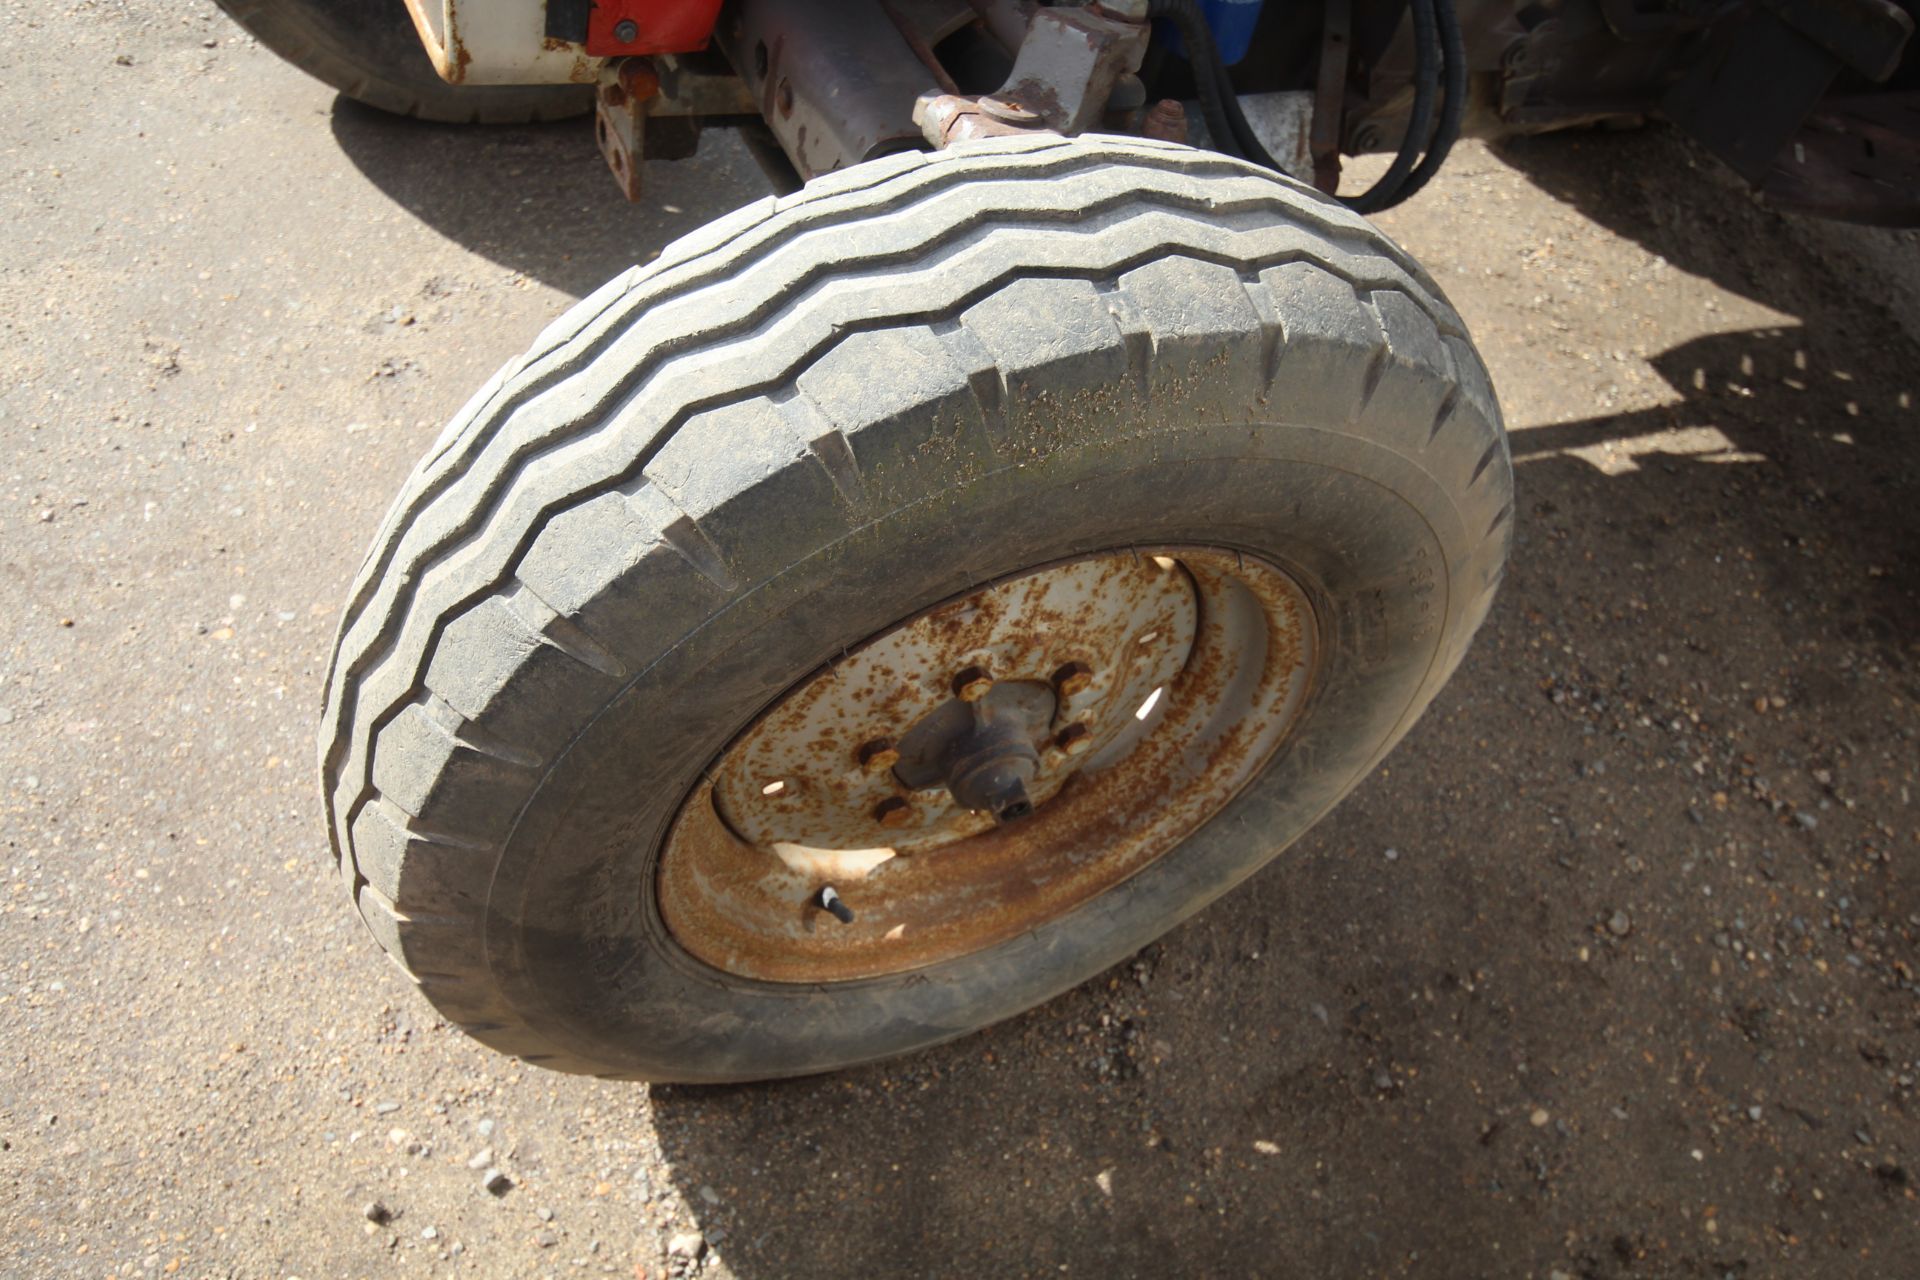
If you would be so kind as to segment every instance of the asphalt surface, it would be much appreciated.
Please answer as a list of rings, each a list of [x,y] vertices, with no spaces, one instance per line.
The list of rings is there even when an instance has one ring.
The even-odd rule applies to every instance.
[[[425,127],[364,112],[273,60],[200,2],[12,5],[1,61],[0,617],[0,1272],[17,1277],[655,1276],[1082,1275],[1912,1276],[1920,1245],[1916,936],[1920,936],[1916,423],[1920,376],[1913,238],[1789,220],[1763,210],[1663,131],[1464,147],[1427,195],[1380,221],[1437,274],[1487,353],[1514,433],[1520,540],[1498,606],[1456,681],[1376,777],[1250,885],[1113,973],[1004,1026],[896,1064],[766,1087],[649,1089],[552,1075],[485,1052],[439,1021],[362,932],[332,870],[314,787],[315,709],[337,609],[380,512],[446,417],[573,298],[763,187],[733,139],[711,134],[698,160],[653,168],[647,202],[623,206],[583,124],[493,131]]]

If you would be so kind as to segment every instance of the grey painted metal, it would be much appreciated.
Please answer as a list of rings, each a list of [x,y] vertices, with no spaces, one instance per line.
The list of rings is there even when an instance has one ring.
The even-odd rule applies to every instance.
[[[802,177],[813,177],[891,152],[922,146],[921,134],[913,119],[914,102],[936,83],[879,3],[863,0],[745,0],[716,28],[716,37],[735,68],[741,72],[764,117]]]
[[[1312,153],[1312,130],[1315,94],[1310,90],[1239,94],[1241,107],[1256,135],[1288,176],[1310,183],[1314,180],[1314,163]],[[1206,128],[1202,112],[1196,106],[1187,110],[1188,141],[1197,146],[1212,149],[1215,145]]]

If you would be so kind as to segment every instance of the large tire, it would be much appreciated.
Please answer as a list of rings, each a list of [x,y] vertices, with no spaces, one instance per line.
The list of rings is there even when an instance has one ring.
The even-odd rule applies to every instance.
[[[401,0],[215,0],[226,13],[275,54],[357,102],[395,114],[446,123],[516,124],[570,118],[592,109],[592,89],[575,85],[507,86],[454,86],[437,75]]]
[[[935,1044],[1029,1007],[1119,961],[1259,868],[1344,796],[1406,731],[1458,663],[1503,574],[1513,509],[1507,442],[1489,379],[1458,318],[1429,277],[1368,223],[1307,187],[1212,153],[1136,140],[1047,137],[887,157],[746,208],[682,240],[571,309],[464,409],[406,483],[353,587],[326,695],[323,783],[337,855],[368,927],[443,1014],[489,1045],[555,1069],[658,1080],[722,1082],[820,1071]],[[825,987],[746,982],[695,963],[661,928],[650,876],[665,824],[731,735],[832,653],[972,584],[1091,548],[1226,544],[1286,565],[1314,594],[1324,660],[1308,712],[1263,773],[1201,830],[1099,900],[1013,940],[928,970]]]

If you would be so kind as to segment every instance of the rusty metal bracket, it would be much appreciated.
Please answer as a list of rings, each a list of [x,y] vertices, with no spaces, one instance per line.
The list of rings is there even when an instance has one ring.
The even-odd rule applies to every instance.
[[[1041,8],[1034,12],[1006,83],[994,93],[976,98],[952,93],[923,95],[914,108],[914,119],[928,141],[939,148],[970,138],[1045,130],[1071,135],[1084,132],[1099,122],[1122,79],[1138,71],[1151,35],[1141,5],[1139,18],[1120,16],[1098,5]]]
[[[758,116],[759,104],[743,79],[726,67],[717,55],[693,56],[660,55],[646,60],[658,81],[659,92],[651,101],[650,113],[655,116]]]
[[[1326,0],[1318,68],[1311,117],[1309,150],[1312,158],[1314,185],[1329,195],[1337,193],[1341,170],[1340,149],[1348,73],[1352,55],[1352,0]]]
[[[641,197],[640,165],[646,153],[648,105],[658,94],[660,82],[646,59],[629,59],[604,66],[595,101],[595,139],[627,201],[637,202]]]
[[[1148,44],[1150,29],[1145,21],[1111,16],[1097,6],[1045,8],[1035,12],[1006,84],[992,96],[997,102],[1033,113],[1049,128],[1068,134],[1082,133],[1097,121],[1121,76],[1138,72]]]
[[[990,99],[951,94],[926,94],[915,103],[914,118],[925,137],[937,147],[943,148],[954,143],[982,138],[1031,133],[1046,127],[1035,114]]]
[[[595,102],[595,138],[623,194],[632,203],[641,198],[640,165],[645,158],[674,159],[690,156],[697,145],[699,121],[702,117],[755,114],[756,106],[739,77],[703,71],[674,56],[638,57],[611,61],[602,67]]]

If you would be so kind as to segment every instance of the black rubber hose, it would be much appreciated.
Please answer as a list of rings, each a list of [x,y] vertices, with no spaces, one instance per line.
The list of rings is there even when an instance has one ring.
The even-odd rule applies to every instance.
[[[1468,70],[1463,37],[1453,0],[1433,0],[1443,65],[1443,105],[1438,125],[1424,157],[1393,197],[1396,204],[1409,198],[1422,189],[1439,170],[1460,134],[1468,97]]]
[[[1343,200],[1349,207],[1362,214],[1374,213],[1394,206],[1413,192],[1403,188],[1426,145],[1432,122],[1434,99],[1439,86],[1442,54],[1438,35],[1434,0],[1412,0],[1415,52],[1415,97],[1406,130],[1390,168],[1363,194]]]
[[[1224,103],[1232,97],[1231,89],[1209,26],[1194,0],[1149,0],[1149,18],[1167,18],[1180,34],[1193,75],[1204,121],[1217,147],[1270,168],[1278,168],[1272,157],[1255,143],[1256,150],[1250,153],[1238,140]]]
[[[1208,25],[1195,0],[1149,0],[1149,17],[1168,19],[1180,33],[1193,71],[1207,127],[1221,149],[1277,171],[1282,168],[1265,148],[1243,113]],[[1413,192],[1401,190],[1420,162],[1422,146],[1430,130],[1444,54],[1435,9],[1436,0],[1411,0],[1415,48],[1415,98],[1404,137],[1389,170],[1365,192],[1343,201],[1358,212],[1371,213],[1390,207]],[[1464,55],[1450,62],[1460,68],[1461,93],[1449,95],[1449,111],[1464,106]],[[1438,0],[1446,5],[1447,27],[1456,46],[1461,42],[1450,0]]]

